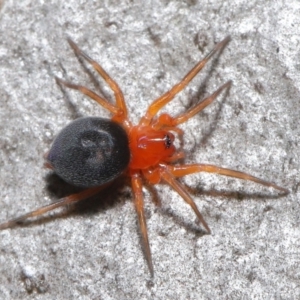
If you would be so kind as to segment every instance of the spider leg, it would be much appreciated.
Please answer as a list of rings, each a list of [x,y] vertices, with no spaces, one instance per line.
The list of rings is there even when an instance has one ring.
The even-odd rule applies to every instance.
[[[153,269],[153,266],[151,252],[149,244],[147,228],[145,216],[144,211],[144,204],[142,190],[142,181],[141,177],[139,173],[134,173],[132,176],[132,187],[134,195],[134,200],[136,211],[137,211],[139,224],[142,236],[144,247],[145,252],[148,265],[152,278],[154,273]]]
[[[29,218],[38,216],[43,214],[47,212],[63,206],[83,200],[92,196],[99,192],[104,187],[102,186],[98,187],[96,187],[85,190],[76,194],[73,194],[68,196],[61,199],[57,202],[41,207],[35,210],[25,214],[13,219],[7,221],[1,224],[0,225],[0,230],[10,228],[25,220]]]
[[[164,161],[170,163],[172,163],[180,159],[183,159],[185,157],[185,153],[183,151],[179,151],[175,153],[170,157],[165,159]]]
[[[77,90],[83,94],[94,100],[106,109],[110,111],[114,115],[119,113],[120,111],[120,109],[111,104],[105,99],[101,97],[89,89],[83,86],[70,83],[63,80],[57,77],[55,77],[57,83],[65,86],[72,89]]]
[[[149,125],[153,117],[157,114],[159,110],[172,100],[175,96],[177,94],[185,88],[188,84],[202,69],[213,55],[219,50],[223,49],[225,45],[230,41],[230,37],[226,37],[223,41],[219,42],[210,53],[193,68],[191,69],[183,79],[172,88],[160,97],[153,102],[149,107],[145,115],[141,120],[139,124],[144,126]]]
[[[123,114],[123,118],[126,119],[127,117],[127,109],[123,94],[119,86],[118,85],[107,73],[98,63],[91,58],[76,45],[75,42],[68,38],[68,42],[74,51],[76,55],[81,56],[85,59],[87,60],[98,73],[106,82],[110,87],[114,93],[116,100],[117,107],[121,109]]]
[[[215,173],[218,174],[236,178],[252,181],[265,186],[271,187],[280,191],[286,194],[290,192],[288,190],[273,183],[258,178],[246,173],[216,166],[207,164],[191,164],[191,165],[169,166],[168,165],[168,169],[172,175],[176,177],[180,177],[194,173],[203,172]]]
[[[152,126],[154,128],[159,129],[163,127],[167,131],[169,127],[172,131],[172,128],[176,128],[176,126],[185,122],[201,111],[215,100],[220,93],[225,89],[229,88],[232,82],[228,81],[220,87],[212,94],[206,98],[198,104],[182,114],[174,118],[167,114],[161,114],[154,122]]]
[[[161,173],[160,174],[162,179],[170,185],[193,209],[199,220],[205,228],[208,233],[212,233],[209,227],[197,207],[195,203],[190,196],[182,184],[177,181],[174,176],[168,169],[164,168],[165,169],[161,169]]]

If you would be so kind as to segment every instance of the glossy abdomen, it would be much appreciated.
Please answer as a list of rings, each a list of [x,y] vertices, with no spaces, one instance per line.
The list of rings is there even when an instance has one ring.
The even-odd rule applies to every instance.
[[[82,187],[88,187],[99,186],[115,179],[127,168],[130,158],[129,143],[127,135],[124,129],[118,124],[110,120],[96,117],[88,117],[75,120],[63,129],[56,138],[47,156],[47,161],[54,170],[62,179],[71,184]]]

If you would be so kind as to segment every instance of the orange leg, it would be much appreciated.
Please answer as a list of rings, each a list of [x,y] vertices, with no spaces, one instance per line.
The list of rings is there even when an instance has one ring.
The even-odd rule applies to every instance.
[[[219,167],[217,166],[206,164],[191,164],[191,165],[169,166],[168,165],[168,169],[172,175],[176,177],[180,177],[194,173],[203,172],[215,173],[218,174],[232,177],[247,180],[252,181],[265,186],[272,187],[286,194],[290,192],[286,189],[281,187],[275,184],[258,178],[246,173]]]
[[[159,128],[167,126],[172,128],[176,126],[185,122],[201,111],[215,100],[220,93],[225,89],[230,87],[231,83],[231,81],[229,81],[220,87],[212,94],[194,107],[193,107],[186,112],[174,118],[168,115],[164,114],[160,115],[154,125],[155,128]]]
[[[166,128],[170,128],[170,130],[175,130],[172,128],[176,128],[176,126],[185,122],[201,111],[215,100],[220,93],[225,89],[230,87],[232,81],[228,81],[223,85],[216,90],[215,92],[198,104],[182,114],[174,118],[169,115],[165,113],[160,115],[157,119],[158,120],[154,120],[152,127],[156,129],[161,129],[162,127],[166,130],[169,130]]]
[[[101,97],[89,89],[83,86],[70,83],[63,80],[57,77],[55,77],[57,83],[60,84],[61,84],[69,88],[80,91],[83,94],[94,100],[99,104],[109,111],[113,114],[118,114],[120,113],[120,109],[116,107],[111,104],[105,99]]]
[[[135,206],[138,216],[139,223],[143,241],[144,247],[145,252],[148,265],[152,278],[154,273],[153,269],[153,266],[151,252],[149,244],[147,228],[145,216],[144,211],[144,206],[142,190],[142,181],[141,177],[139,173],[135,173],[133,174],[132,175],[132,187],[134,195],[134,200]]]
[[[38,216],[55,209],[59,207],[65,206],[69,204],[77,202],[88,198],[96,194],[101,190],[103,189],[103,186],[99,186],[101,187],[96,187],[85,190],[76,194],[71,195],[63,198],[61,199],[57,202],[41,207],[33,211],[16,218],[7,221],[1,224],[0,225],[0,230],[1,230],[12,227],[25,220],[29,218]]]
[[[211,57],[219,50],[223,49],[224,46],[229,42],[230,38],[226,37],[224,40],[217,44],[213,50],[202,60],[177,84],[170,90],[154,101],[149,107],[144,117],[140,121],[139,125],[145,126],[150,124],[153,117],[157,114],[159,110],[172,100],[175,96],[177,94],[185,88],[188,84],[199,72],[206,64]]]
[[[170,185],[193,209],[199,220],[205,228],[208,233],[212,232],[197,207],[195,203],[189,195],[188,193],[182,184],[177,181],[172,174],[168,169],[162,168],[160,174],[162,179]]]
[[[69,38],[68,37],[68,41],[70,45],[76,54],[76,55],[81,56],[88,61],[99,74],[106,82],[110,87],[113,90],[116,100],[117,107],[121,109],[123,113],[123,118],[126,119],[127,117],[127,109],[122,91],[118,85],[107,73],[97,62],[92,59],[85,53]]]
[[[170,157],[165,159],[164,161],[170,163],[174,162],[180,159],[182,159],[186,156],[185,155],[183,151],[178,151],[180,152],[177,152]]]

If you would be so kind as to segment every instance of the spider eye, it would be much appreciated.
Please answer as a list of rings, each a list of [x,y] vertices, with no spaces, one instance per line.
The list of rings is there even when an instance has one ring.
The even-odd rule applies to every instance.
[[[169,149],[173,144],[174,139],[174,135],[170,133],[168,133],[167,135],[166,133],[164,140],[165,138],[165,145],[166,149]]]

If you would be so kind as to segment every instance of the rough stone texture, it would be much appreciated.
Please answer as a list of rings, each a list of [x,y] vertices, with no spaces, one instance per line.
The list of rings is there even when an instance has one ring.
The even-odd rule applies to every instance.
[[[300,3],[296,1],[231,1],[73,1],[1,1],[0,15],[0,167],[0,221],[52,202],[73,189],[64,185],[43,168],[43,157],[58,131],[78,116],[110,116],[103,109],[79,93],[59,88],[54,79],[55,75],[96,89],[108,98],[113,99],[111,92],[100,78],[94,83],[75,57],[66,40],[68,36],[100,63],[120,85],[124,92],[132,120],[137,123],[149,103],[181,79],[194,64],[212,49],[215,43],[230,35],[232,39],[218,60],[214,61],[164,110],[175,115],[212,92],[228,79],[234,81],[229,95],[219,97],[217,101],[183,126],[187,161],[210,163],[245,171],[288,188],[291,194],[279,198],[277,191],[252,183],[213,175],[201,174],[189,176],[184,180],[212,230],[212,235],[204,235],[192,211],[177,194],[164,185],[155,187],[162,207],[155,206],[151,200],[156,195],[145,189],[146,214],[156,277],[151,279],[143,254],[130,189],[120,183],[99,195],[97,199],[71,209],[56,212],[29,224],[0,232],[0,299],[258,299],[300,299],[299,185],[300,181],[299,136],[300,56],[299,47]]]

